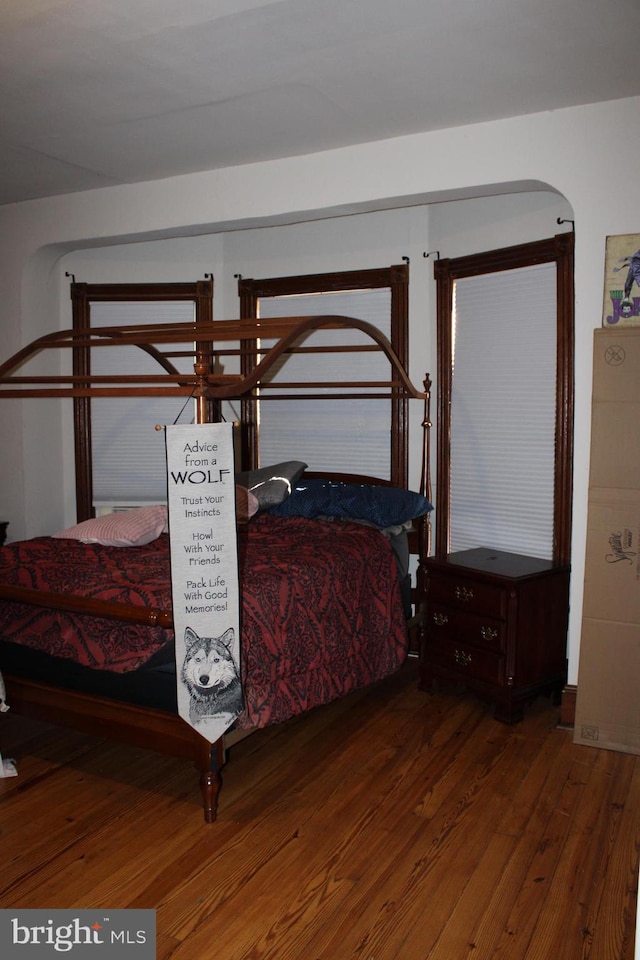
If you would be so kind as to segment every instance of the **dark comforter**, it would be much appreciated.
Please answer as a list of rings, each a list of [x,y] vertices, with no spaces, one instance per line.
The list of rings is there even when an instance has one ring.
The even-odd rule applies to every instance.
[[[265,513],[239,529],[238,551],[242,589],[242,662],[246,709],[237,726],[261,726],[286,719],[380,679],[398,669],[407,654],[406,628],[394,555],[388,541],[373,528],[351,523],[274,517]],[[36,589],[161,609],[171,609],[168,537],[163,536],[143,547],[117,548],[44,537],[12,544],[0,549],[0,582]],[[13,601],[0,601],[0,638],[91,669],[126,674],[141,670],[172,646],[172,634],[169,630],[21,604]]]

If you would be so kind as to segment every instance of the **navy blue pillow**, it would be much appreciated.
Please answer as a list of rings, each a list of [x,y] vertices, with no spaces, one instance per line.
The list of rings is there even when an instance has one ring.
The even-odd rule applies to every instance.
[[[433,508],[429,501],[420,494],[401,488],[354,483],[345,483],[322,479],[302,479],[296,483],[290,495],[280,504],[270,509],[270,513],[280,516],[299,516],[309,518],[328,516],[369,522],[383,528],[400,525],[425,514]]]

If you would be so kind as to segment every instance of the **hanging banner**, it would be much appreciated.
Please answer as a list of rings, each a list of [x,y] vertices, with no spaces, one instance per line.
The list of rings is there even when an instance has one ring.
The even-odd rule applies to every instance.
[[[219,738],[243,710],[240,670],[239,593],[232,424],[217,423],[166,426],[169,519],[173,613],[175,635],[178,711],[180,716],[212,743]]]

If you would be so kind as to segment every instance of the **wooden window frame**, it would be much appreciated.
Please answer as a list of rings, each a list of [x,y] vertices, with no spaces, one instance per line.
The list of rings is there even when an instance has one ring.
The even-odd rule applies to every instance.
[[[264,298],[365,289],[388,288],[391,294],[391,343],[405,370],[408,365],[408,296],[409,268],[407,262],[389,267],[263,279],[240,278],[238,285],[241,317],[257,318],[258,300]],[[391,410],[390,478],[393,483],[406,487],[408,482],[408,400],[392,395]],[[255,402],[244,400],[242,414],[244,428],[242,436],[242,461],[252,466],[257,466],[259,445],[258,427],[255,416]],[[241,360],[242,373],[248,373],[257,363],[256,344],[248,344]]]
[[[70,292],[72,301],[73,330],[91,328],[91,302],[101,302],[194,301],[196,323],[211,323],[213,316],[213,278],[193,282],[169,283],[102,284],[72,283]],[[91,405],[90,398],[74,398],[74,428],[76,505],[78,522],[94,516],[93,493]],[[82,376],[90,373],[90,347],[76,347],[73,351],[73,375]]]
[[[557,274],[556,398],[553,545],[553,561],[561,566],[569,563],[571,550],[573,463],[574,363],[574,233],[558,234],[552,238],[458,258],[436,260],[434,267],[437,288],[438,393],[437,404],[438,429],[437,452],[436,530],[435,547],[437,557],[448,554],[450,531],[450,456],[451,434],[452,347],[451,324],[454,282],[461,278],[555,262]]]

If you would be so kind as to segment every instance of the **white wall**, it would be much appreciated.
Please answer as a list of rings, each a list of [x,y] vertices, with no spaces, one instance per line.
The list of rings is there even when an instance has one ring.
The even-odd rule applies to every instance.
[[[414,207],[401,226],[394,218],[375,220],[391,233],[372,231],[365,267],[378,249],[383,263],[397,261],[396,253],[412,258],[412,376],[421,377],[422,355],[433,365],[433,316],[429,276],[419,263],[423,250],[440,249],[442,256],[454,256],[556,233],[554,190],[559,196],[559,207],[576,221],[576,384],[573,578],[569,652],[570,682],[576,682],[583,583],[589,448],[592,332],[601,322],[604,243],[607,234],[631,233],[640,230],[640,198],[630,182],[640,142],[640,99],[636,98],[418,135],[293,158],[13,205],[0,209],[0,323],[3,355],[60,324],[68,264],[76,263],[77,279],[92,281],[99,261],[88,254],[89,248],[128,244],[112,251],[112,264],[135,272],[135,279],[163,279],[167,256],[184,256],[179,275],[185,263],[215,274],[218,286],[217,315],[233,303],[234,274],[282,273],[287,237],[298,237],[287,274],[354,266],[362,236],[346,218],[325,233],[315,232],[313,222],[367,211]],[[21,411],[24,404],[8,402],[0,425],[3,459],[0,468],[0,510],[13,538],[49,531],[64,519],[62,419],[54,403],[37,413]],[[517,210],[505,195],[543,187],[542,205],[529,196],[530,208]],[[476,200],[470,217],[461,206],[431,206],[448,200],[499,195],[502,201]],[[147,243],[178,236],[194,238],[183,248]],[[297,235],[264,228],[298,222]],[[419,319],[423,302],[428,320],[424,341],[420,339]],[[159,276],[141,275],[141,259]],[[327,261],[340,252],[341,264]],[[283,254],[273,256],[276,241]]]

